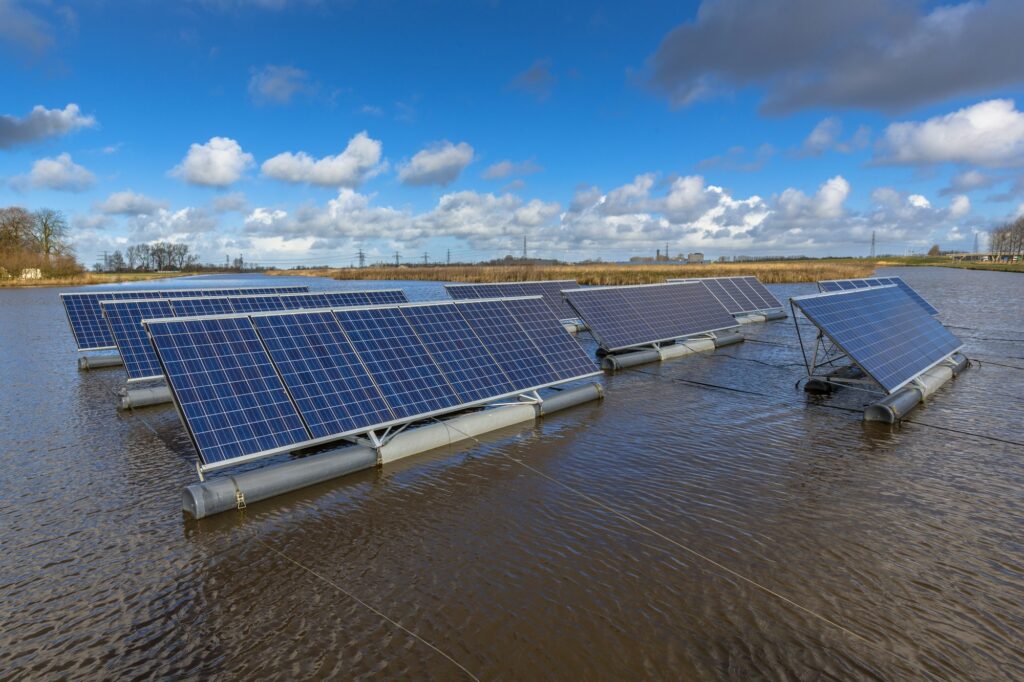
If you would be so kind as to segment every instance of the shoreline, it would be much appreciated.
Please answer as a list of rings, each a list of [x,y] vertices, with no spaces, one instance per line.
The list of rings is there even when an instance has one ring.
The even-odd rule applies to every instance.
[[[84,286],[102,284],[130,282],[139,282],[180,277],[204,273],[174,272],[176,273],[86,273],[77,276],[35,279],[8,279],[0,280],[0,289],[61,287],[68,286]]]

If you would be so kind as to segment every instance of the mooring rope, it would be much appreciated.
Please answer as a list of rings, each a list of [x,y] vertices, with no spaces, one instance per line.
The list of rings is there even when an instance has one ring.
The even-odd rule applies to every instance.
[[[295,559],[253,534],[251,538],[282,558],[324,582],[360,605],[439,654],[461,670],[472,680],[479,682],[479,678],[453,657],[423,637],[344,588],[334,581]]]
[[[520,459],[499,450],[499,455],[517,464],[629,523],[659,538],[722,571],[780,600],[820,621],[877,650],[889,653],[888,650],[868,638],[768,587],[723,564],[715,559],[676,540],[634,518],[630,515],[542,471]],[[452,425],[452,428],[467,438],[482,446],[482,441]]]

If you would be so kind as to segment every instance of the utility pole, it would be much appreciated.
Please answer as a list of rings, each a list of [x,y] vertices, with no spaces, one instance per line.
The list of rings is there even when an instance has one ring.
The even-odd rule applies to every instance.
[[[399,266],[401,254],[396,250],[394,253],[395,264],[395,268]]]
[[[451,262],[451,254],[450,247],[447,251],[446,260],[446,264],[450,266]]]
[[[876,236],[875,231],[872,231],[870,250],[870,255],[868,256],[872,259],[876,257]]]
[[[525,234],[524,233],[523,240],[523,245],[522,258],[524,261],[527,260],[527,238]]]
[[[973,253],[977,255],[980,251],[979,242],[979,233],[975,232],[974,238]]]
[[[364,251],[360,248],[358,252],[359,268],[363,268],[365,263],[365,255]]]
[[[428,265],[428,254],[429,253],[425,252],[423,254],[423,262],[425,266]]]
[[[666,262],[670,260],[669,253],[669,243],[666,243],[665,254],[665,258]]]

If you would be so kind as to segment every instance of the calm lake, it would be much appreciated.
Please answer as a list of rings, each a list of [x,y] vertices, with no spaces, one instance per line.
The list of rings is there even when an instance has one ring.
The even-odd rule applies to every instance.
[[[792,320],[743,326],[744,344],[603,377],[606,399],[465,444],[433,452],[197,522],[181,515],[181,489],[196,480],[194,451],[171,405],[118,413],[114,393],[125,383],[123,368],[80,372],[58,289],[0,290],[0,679],[193,678],[292,680],[306,678],[569,679],[1024,678],[1024,275],[934,268],[880,270],[901,276],[934,304],[975,365],[894,428],[862,423],[863,392],[810,397],[796,383],[805,375]],[[445,297],[439,282],[350,282],[274,277],[272,283],[348,289],[402,287],[414,301]],[[213,286],[262,282],[271,278],[196,277],[170,283]],[[779,299],[816,291],[813,284],[769,286]]]

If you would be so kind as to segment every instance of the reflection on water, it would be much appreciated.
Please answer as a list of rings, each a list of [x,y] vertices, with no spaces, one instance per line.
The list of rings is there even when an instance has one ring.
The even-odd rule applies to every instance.
[[[81,373],[55,289],[0,291],[0,678],[154,676],[455,678],[465,674],[452,661],[374,612],[399,622],[483,679],[500,678],[1020,678],[1024,673],[1024,546],[1019,542],[1024,476],[1020,407],[1024,391],[1024,278],[1015,275],[922,268],[895,270],[933,302],[979,363],[893,429],[860,421],[865,395],[850,391],[815,398],[796,387],[802,368],[791,321],[745,327],[746,343],[708,354],[606,376],[606,400],[377,470],[365,472],[200,522],[182,520],[179,490],[194,479],[194,455],[172,408],[117,414],[112,393],[123,383],[122,369]],[[414,300],[443,296],[437,283],[400,282]],[[318,287],[377,288],[395,283],[312,281]],[[813,291],[813,285],[772,286],[779,298]],[[699,557],[704,556],[756,583],[740,579]],[[222,279],[188,278],[202,286],[221,285]],[[842,626],[830,627],[805,608]]]

